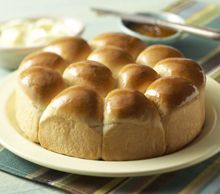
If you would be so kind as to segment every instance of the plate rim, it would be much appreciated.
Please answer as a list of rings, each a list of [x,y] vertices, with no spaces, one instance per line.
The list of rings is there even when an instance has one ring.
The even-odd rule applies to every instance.
[[[217,117],[215,128],[212,132],[208,134],[198,142],[172,154],[162,156],[150,159],[129,161],[101,161],[81,159],[67,156],[47,150],[32,142],[31,142],[17,132],[17,130],[12,127],[10,120],[5,113],[6,111],[6,103],[13,90],[13,85],[15,85],[16,70],[5,77],[5,78],[0,81],[0,86],[1,92],[0,99],[1,103],[0,108],[0,144],[18,156],[29,161],[48,168],[65,172],[86,175],[106,177],[126,177],[150,175],[174,171],[194,165],[207,159],[216,154],[220,151],[220,141],[216,137],[216,128],[220,127],[220,120],[217,118],[220,117],[220,102],[217,101],[215,96],[210,95],[211,87],[216,87],[220,88],[219,84],[211,78],[207,77],[207,92],[212,99],[215,99],[213,103],[218,103],[218,105],[216,112]],[[203,154],[199,152],[194,153],[190,158],[187,158],[187,151],[198,148],[198,144],[205,145],[208,143],[204,140],[212,138],[212,147],[203,150]],[[181,155],[183,160],[170,164],[171,159],[176,159]],[[147,168],[149,164],[160,165],[152,169]],[[21,147],[23,146],[30,146],[31,150],[27,153],[29,148]],[[43,158],[32,156],[35,154],[45,157]],[[12,140],[12,137],[19,141],[19,144]],[[167,165],[162,165],[160,163],[161,159]],[[3,130],[6,126],[9,127],[7,131]],[[58,162],[52,162],[55,158]],[[72,166],[68,167],[68,164],[73,164]],[[220,89],[217,96],[220,96]],[[59,162],[63,162],[65,164],[59,164]],[[146,164],[145,171],[143,168]],[[8,136],[12,134],[13,136]]]

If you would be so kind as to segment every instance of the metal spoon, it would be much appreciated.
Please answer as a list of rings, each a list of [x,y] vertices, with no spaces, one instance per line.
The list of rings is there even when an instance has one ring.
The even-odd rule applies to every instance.
[[[125,20],[127,20],[133,22],[141,23],[145,23],[166,27],[173,29],[187,32],[193,34],[203,37],[215,40],[220,40],[220,30],[215,29],[211,28],[203,27],[192,25],[183,24],[167,21],[162,20],[160,19],[154,18],[147,16],[138,15],[121,12],[113,10],[98,8],[93,7],[91,10],[96,12],[99,14],[108,14],[118,16]]]

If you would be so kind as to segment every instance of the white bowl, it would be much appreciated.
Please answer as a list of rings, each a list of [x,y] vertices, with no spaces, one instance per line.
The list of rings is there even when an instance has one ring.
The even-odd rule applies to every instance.
[[[148,44],[155,44],[153,43],[160,44],[172,44],[177,41],[180,37],[182,32],[180,31],[178,31],[172,35],[165,37],[157,37],[159,38],[143,35],[129,28],[129,24],[133,23],[134,22],[129,22],[120,18],[118,22],[120,27],[122,30],[124,32],[131,35],[136,37],[140,39]],[[166,12],[148,12],[144,13],[140,12],[141,13],[136,13],[142,15],[149,16],[167,21],[169,21],[184,24],[185,22],[185,20],[181,17],[175,14]]]
[[[30,46],[26,46],[6,47],[4,45],[4,47],[0,45],[0,67],[3,67],[9,69],[16,69],[19,65],[22,60],[25,56],[46,46],[46,43],[45,45]],[[79,35],[83,32],[84,28],[84,24],[80,21],[74,18],[66,17],[50,17],[47,16],[43,17],[39,17],[21,18],[23,19],[32,20],[36,20],[40,19],[45,18],[51,19],[56,21],[60,21],[64,23],[67,23],[67,25],[65,25],[67,28],[71,33],[71,34],[67,36],[75,36]],[[8,20],[0,23],[10,22],[12,20]]]

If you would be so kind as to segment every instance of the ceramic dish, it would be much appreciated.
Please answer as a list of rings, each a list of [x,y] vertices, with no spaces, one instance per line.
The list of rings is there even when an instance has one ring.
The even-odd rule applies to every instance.
[[[16,73],[12,73],[0,83],[0,89],[1,93],[0,98],[1,105],[0,106],[0,143],[9,150],[15,154],[25,159],[37,164],[50,168],[70,173],[73,173],[85,175],[113,177],[141,176],[168,172],[184,168],[205,160],[220,151],[220,143],[219,139],[220,135],[220,100],[220,85],[211,78],[207,77],[206,98],[206,121],[202,132],[198,138],[193,141],[190,145],[179,151],[172,154],[150,159],[131,161],[112,162],[106,161],[100,161],[88,160],[70,157],[52,152],[45,149],[36,144],[31,142],[22,135],[21,131],[17,128],[13,113],[13,93],[15,85],[15,79]]]
[[[172,35],[165,37],[152,37],[144,35],[141,34],[129,28],[130,22],[121,19],[120,18],[118,22],[122,31],[126,33],[136,37],[140,39],[148,44],[158,43],[163,44],[172,44],[178,40],[181,36],[182,32],[180,31],[178,31]],[[146,13],[136,13],[138,14],[146,16],[155,17],[153,18],[161,19],[167,21],[179,23],[184,24],[185,22],[185,20],[181,17],[175,14],[166,12],[148,12]]]
[[[24,46],[8,47],[4,46],[4,47],[0,45],[0,67],[3,67],[9,69],[16,69],[19,65],[22,59],[27,55],[41,48],[46,45],[30,46]],[[80,21],[78,19],[65,17],[50,17],[46,16],[44,17],[39,17],[23,18],[19,19],[22,21],[23,20],[31,20],[46,19],[44,18],[49,19],[60,22],[65,24],[66,28],[70,31],[70,36],[74,36],[79,35],[83,32],[84,28],[84,24]],[[0,22],[0,24],[12,21],[14,20],[10,20],[8,21]],[[38,32],[34,32],[34,34],[39,33],[40,33],[39,30]],[[1,34],[1,30],[0,32]]]

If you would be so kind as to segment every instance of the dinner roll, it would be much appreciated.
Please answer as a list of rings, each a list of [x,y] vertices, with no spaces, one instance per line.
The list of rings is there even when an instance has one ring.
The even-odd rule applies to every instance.
[[[140,52],[146,48],[146,45],[141,40],[137,38],[123,33],[117,32],[107,32],[109,33],[104,33],[97,36],[93,39],[90,41],[90,45],[94,48],[97,48],[105,46],[113,46],[124,49],[131,54],[134,59],[136,59]]]
[[[205,87],[205,75],[202,69],[199,64],[194,61],[190,59],[184,58],[168,58],[158,62],[154,67],[154,71],[155,70],[162,76],[178,76],[186,79],[190,81],[200,89]]]
[[[105,160],[133,160],[153,157],[161,155],[164,153],[166,145],[165,144],[165,136],[158,111],[152,102],[150,101],[140,92],[128,89],[116,89],[109,93],[105,100],[104,111],[104,123],[103,134],[102,157]]]
[[[60,38],[53,41],[47,46],[43,49],[44,51],[53,52],[61,56],[65,59],[68,64],[72,64],[71,63],[83,60],[85,60],[90,53],[91,51],[91,49],[87,42],[83,39],[79,37],[62,37],[64,38]]]
[[[54,53],[48,52],[38,51],[29,55],[23,59],[19,67],[19,71],[23,71],[33,66],[40,66],[53,69],[61,73],[62,73],[67,66],[67,64],[62,57]]]
[[[154,71],[151,67],[143,65],[139,65],[134,63],[133,64],[129,64],[125,66],[120,70],[118,78],[118,86],[121,88],[129,88],[135,90],[137,90],[141,92],[145,92],[148,86],[154,81],[159,78],[159,76],[156,71]]]
[[[64,72],[63,76],[65,81],[70,85],[82,85],[90,87],[95,90],[102,96],[106,96],[108,92],[112,90],[115,86],[115,80],[113,79],[111,71],[105,66],[98,62],[87,60],[89,61],[83,61],[74,63],[67,67],[67,68]]]
[[[134,61],[131,55],[126,51],[117,47],[107,46],[108,47],[103,47],[96,49],[88,56],[88,60],[91,60],[99,62],[107,66],[112,72],[114,77],[115,77],[119,74],[118,73],[123,66],[130,63],[133,63]]]
[[[203,126],[204,120],[201,116],[202,109],[199,94],[197,87],[187,80],[179,77],[171,76],[169,77],[161,78],[152,83],[148,88],[145,95],[156,104],[161,116],[163,125],[165,132],[167,148],[166,153],[173,152],[183,147],[193,140],[200,132]]]
[[[47,105],[54,96],[65,88],[65,85],[63,80],[61,74],[48,68],[38,67],[39,66],[34,66],[22,72],[18,76],[18,83],[16,88],[15,107],[16,112],[15,113],[16,120],[19,127],[25,134],[29,138],[34,142],[38,142],[38,132],[39,120],[43,111]]]
[[[175,57],[181,58],[185,56],[178,50],[173,47],[165,45],[153,45],[146,48],[146,49],[141,52],[137,58],[137,63],[149,66],[154,67],[154,65],[158,62],[163,59]]]
[[[201,115],[203,121],[205,118],[205,105],[204,107],[205,101],[205,80],[206,82],[205,74],[199,64],[194,61],[190,59],[182,58],[169,58],[161,61],[157,63],[154,67],[155,70],[162,76],[178,76],[186,79],[192,82],[198,88],[199,92],[199,96],[202,108]]]
[[[73,86],[66,89],[56,96],[48,106],[44,112],[40,120],[39,129],[39,139],[41,146],[53,151],[71,156],[82,158],[93,159],[101,159],[102,130],[103,110],[103,102],[101,97],[94,91],[85,86]]]

